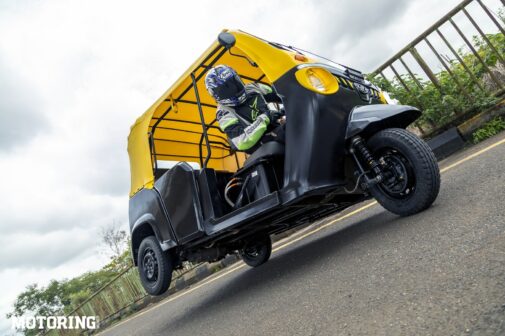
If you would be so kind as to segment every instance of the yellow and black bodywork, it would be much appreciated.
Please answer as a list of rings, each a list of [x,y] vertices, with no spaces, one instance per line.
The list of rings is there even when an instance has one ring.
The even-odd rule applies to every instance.
[[[132,249],[136,264],[139,244],[146,236],[155,236],[163,250],[173,250],[177,260],[176,264],[198,250],[219,246],[228,251],[239,248],[239,242],[253,235],[277,233],[347,207],[370,196],[359,188],[353,193],[344,192],[344,186],[354,184],[356,167],[348,151],[348,140],[358,134],[366,138],[381,129],[388,127],[405,128],[419,116],[420,112],[411,106],[387,105],[380,90],[366,81],[360,72],[350,68],[323,62],[295,48],[269,42],[241,31],[225,31],[196,61],[132,126],[128,141],[131,172],[131,184],[129,216],[132,235]],[[256,82],[272,86],[282,98],[287,119],[285,148],[267,148],[248,158],[242,153],[233,151],[216,123],[216,103],[206,90],[204,80],[207,70],[218,64],[225,64],[235,69],[245,83]],[[223,200],[223,191],[226,181],[242,171],[250,171],[265,163],[264,157],[276,157],[276,163],[260,169],[260,175],[275,180],[267,183],[267,192],[243,207],[232,209]],[[160,164],[168,162],[189,162],[193,165],[182,163],[166,169]],[[221,256],[219,251],[214,251],[208,255]]]

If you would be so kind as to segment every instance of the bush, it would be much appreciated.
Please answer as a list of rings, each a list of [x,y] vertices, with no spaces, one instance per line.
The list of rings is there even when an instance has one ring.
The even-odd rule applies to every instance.
[[[497,134],[505,129],[505,119],[501,117],[496,117],[484,125],[479,129],[473,133],[473,142],[476,143],[480,142],[484,140]]]
[[[451,60],[448,65],[452,73],[458,79],[457,83],[446,70],[438,72],[436,76],[440,86],[438,89],[430,80],[425,80],[415,73],[416,80],[406,73],[400,77],[408,88],[407,91],[399,79],[395,77],[392,81],[387,81],[380,75],[368,78],[383,90],[388,92],[392,98],[396,99],[402,104],[416,106],[424,111],[416,125],[427,131],[443,128],[463,114],[467,117],[474,115],[491,106],[495,105],[499,100],[495,95],[496,88],[488,83],[490,81],[484,67],[472,53],[464,53],[461,48],[458,52],[472,73],[477,79],[477,83],[457,60]],[[497,67],[497,57],[481,37],[473,37],[473,43],[479,54],[486,64],[502,82],[503,77],[497,73],[501,68]],[[505,39],[502,33],[486,35],[501,55],[505,55]]]

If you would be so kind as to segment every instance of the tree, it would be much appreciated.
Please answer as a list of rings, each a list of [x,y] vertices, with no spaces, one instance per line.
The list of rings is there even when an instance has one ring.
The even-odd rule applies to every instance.
[[[119,258],[124,252],[127,245],[128,247],[128,235],[125,231],[120,229],[120,225],[114,220],[109,226],[102,227],[102,242],[111,250],[112,254],[111,259]]]
[[[53,280],[45,287],[37,284],[32,284],[26,287],[25,291],[19,294],[13,306],[13,311],[6,315],[7,318],[18,317],[43,316],[47,317],[49,316],[62,315],[70,313],[89,298],[94,293],[108,283],[124,270],[131,266],[132,262],[130,248],[128,243],[129,238],[126,232],[120,229],[118,223],[114,222],[110,225],[102,229],[102,241],[112,251],[111,261],[100,270],[92,272],[88,272],[71,279]],[[36,329],[28,330],[20,330],[26,335],[36,335],[40,330]]]
[[[56,280],[52,280],[47,287],[40,288],[37,284],[34,284],[27,286],[25,291],[18,296],[14,304],[14,310],[10,313],[6,315],[7,318],[27,316],[53,316],[63,309],[64,305],[61,298],[63,297],[64,288],[63,283]],[[18,330],[23,332],[27,335],[36,335],[40,330],[36,329]]]

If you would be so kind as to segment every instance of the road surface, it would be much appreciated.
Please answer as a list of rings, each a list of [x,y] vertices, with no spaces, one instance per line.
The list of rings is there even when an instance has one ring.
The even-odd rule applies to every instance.
[[[104,331],[103,335],[312,335],[505,335],[505,136],[501,135],[462,152],[441,163],[443,169],[441,192],[433,207],[413,217],[401,218],[386,211],[378,205],[371,205],[339,220],[338,215],[326,220],[324,225],[298,235],[297,239],[277,248],[269,262],[254,270],[240,263],[183,292],[156,305]]]

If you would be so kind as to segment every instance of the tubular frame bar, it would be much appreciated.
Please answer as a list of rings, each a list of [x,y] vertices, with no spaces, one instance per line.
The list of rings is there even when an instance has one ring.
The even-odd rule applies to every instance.
[[[204,136],[207,149],[207,155],[205,159],[206,160],[202,162],[202,154],[201,147],[203,146],[200,146],[200,160],[202,168],[206,168],[209,160],[211,156],[211,152],[212,150],[209,142],[205,120],[198,90],[197,84],[197,80],[193,71],[190,76],[191,76],[193,84],[194,91],[200,117],[201,121],[202,131],[203,136]]]

